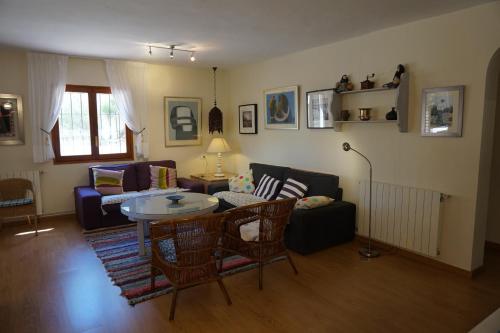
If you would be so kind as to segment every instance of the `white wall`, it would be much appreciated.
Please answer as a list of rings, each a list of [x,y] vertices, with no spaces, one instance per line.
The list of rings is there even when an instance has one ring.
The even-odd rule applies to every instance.
[[[188,176],[191,172],[204,172],[204,163],[201,157],[212,136],[208,134],[208,112],[213,104],[213,93],[212,70],[208,68],[177,67],[162,65],[147,65],[147,84],[150,89],[148,97],[149,113],[149,120],[150,160],[173,159],[177,161],[180,176]],[[0,146],[0,172],[16,169],[28,170],[35,169],[43,170],[41,181],[43,208],[43,214],[53,214],[74,211],[73,186],[88,184],[87,168],[94,163],[63,164],[55,165],[51,162],[36,165],[32,161],[31,134],[31,117],[29,108],[27,104],[27,68],[26,51],[3,48],[0,53],[0,67],[5,75],[4,79],[0,80],[0,92],[18,94],[22,95],[24,103],[26,137],[24,146]],[[203,129],[202,146],[166,148],[164,144],[163,103],[163,96],[196,97],[201,97],[203,101],[202,111],[203,117],[202,127]],[[68,66],[68,84],[108,86],[104,62],[98,59],[92,59],[70,58]],[[225,71],[218,70],[218,87],[221,92],[218,101],[218,105],[223,111],[227,109],[227,81]],[[214,156],[209,156],[209,170],[213,170],[215,161]],[[225,123],[226,127],[231,119],[229,115]]]
[[[490,178],[490,192],[488,210],[486,240],[495,243],[500,244],[500,178],[497,171],[500,170],[500,116],[496,116],[495,119],[495,128],[493,149],[491,169],[492,174]],[[498,84],[496,106],[496,115],[500,114],[500,75],[498,78]]]
[[[345,192],[345,200],[357,202],[358,181],[367,177],[367,167],[362,159],[341,150],[341,143],[347,141],[367,155],[374,164],[374,180],[436,190],[453,196],[442,204],[441,216],[442,222],[441,254],[438,260],[468,270],[472,269],[472,251],[482,118],[484,103],[484,88],[486,68],[493,53],[500,44],[500,14],[500,2],[494,3],[375,32],[359,37],[250,65],[240,67],[230,71],[230,103],[232,112],[237,112],[238,104],[259,103],[259,135],[234,135],[233,144],[238,145],[241,153],[233,157],[239,171],[247,168],[250,161],[287,165],[299,168],[333,173],[339,175]],[[405,64],[411,75],[410,92],[409,133],[399,133],[394,124],[361,124],[345,125],[342,132],[306,129],[305,91],[332,87],[342,74],[349,74],[357,85],[369,73],[375,72],[378,85],[391,80],[398,63]],[[420,136],[420,101],[422,88],[465,84],[465,105],[463,138],[432,138]],[[295,85],[300,85],[300,130],[264,130],[263,89]],[[376,95],[352,97],[349,106],[377,106],[382,118],[394,98],[390,91]],[[238,124],[236,116],[233,122],[236,134]]]

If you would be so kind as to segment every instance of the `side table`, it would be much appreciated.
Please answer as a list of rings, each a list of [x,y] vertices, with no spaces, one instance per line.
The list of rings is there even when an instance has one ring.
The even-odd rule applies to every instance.
[[[224,177],[216,177],[213,173],[201,174],[194,174],[189,177],[192,179],[198,181],[204,185],[204,193],[208,193],[208,186],[214,184],[227,184],[229,178],[236,176],[236,174],[227,172],[224,172]]]

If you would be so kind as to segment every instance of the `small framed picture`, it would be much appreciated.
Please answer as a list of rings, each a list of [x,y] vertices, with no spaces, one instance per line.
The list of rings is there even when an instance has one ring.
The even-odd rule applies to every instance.
[[[462,137],[462,125],[464,101],[464,86],[450,86],[452,87],[432,88],[423,89],[422,98],[422,113],[421,136],[449,136]]]
[[[178,146],[201,145],[201,119],[202,121],[201,108],[202,103],[201,98],[169,97],[164,97],[165,145],[168,146]]]
[[[24,144],[24,130],[22,99],[20,95],[5,94],[0,94],[0,145],[20,145]]]
[[[257,134],[258,130],[257,115],[257,104],[249,104],[245,105],[239,105],[239,134]]]
[[[313,129],[333,128],[333,119],[332,104],[334,93],[334,88],[322,90],[312,91],[306,93],[307,111],[307,127]]]
[[[293,129],[298,130],[299,119],[298,92],[298,86],[291,86],[289,87],[271,89],[264,91],[265,119],[265,127],[269,129]]]

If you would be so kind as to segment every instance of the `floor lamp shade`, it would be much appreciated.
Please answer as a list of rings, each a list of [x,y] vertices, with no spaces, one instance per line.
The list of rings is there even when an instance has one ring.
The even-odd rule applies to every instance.
[[[222,171],[222,153],[228,152],[232,150],[231,149],[226,140],[223,138],[217,137],[219,138],[213,138],[208,147],[207,150],[208,153],[217,153],[216,174],[215,172],[214,176],[219,177],[224,177],[224,173]]]

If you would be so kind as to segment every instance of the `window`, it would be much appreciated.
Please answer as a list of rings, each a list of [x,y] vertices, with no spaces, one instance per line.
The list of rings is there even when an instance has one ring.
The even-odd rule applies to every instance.
[[[68,85],[65,92],[61,111],[59,118],[52,132],[53,145],[56,163],[96,161],[123,160],[133,159],[132,137],[131,132],[126,126],[118,111],[115,101],[109,87],[78,86]]]

